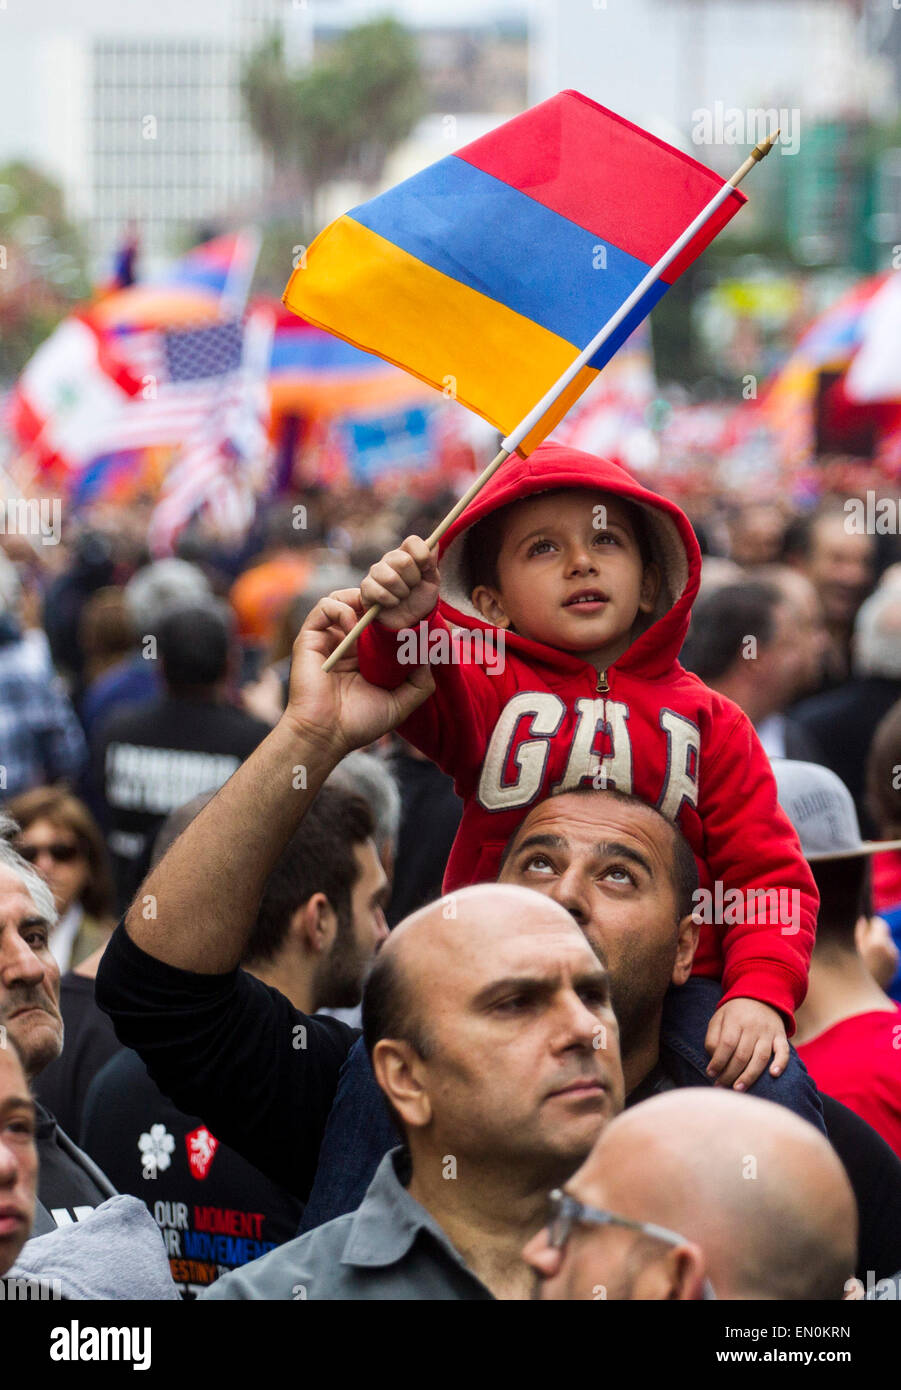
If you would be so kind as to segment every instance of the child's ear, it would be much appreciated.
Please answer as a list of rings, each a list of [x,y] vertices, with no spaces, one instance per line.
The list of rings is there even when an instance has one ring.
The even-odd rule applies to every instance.
[[[661,582],[661,573],[658,565],[652,562],[645,566],[643,572],[639,603],[639,612],[648,613],[653,611],[659,593]]]
[[[471,602],[485,620],[498,627],[506,629],[510,624],[510,620],[504,609],[497,591],[485,585],[475,587],[471,595]]]

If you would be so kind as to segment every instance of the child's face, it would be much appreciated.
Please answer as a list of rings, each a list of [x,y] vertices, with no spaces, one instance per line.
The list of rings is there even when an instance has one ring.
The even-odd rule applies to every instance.
[[[627,648],[638,612],[651,612],[660,582],[657,565],[644,566],[628,507],[618,498],[586,490],[569,490],[526,499],[510,508],[497,561],[498,588],[481,585],[472,594],[473,601],[486,620],[552,647],[613,661]]]

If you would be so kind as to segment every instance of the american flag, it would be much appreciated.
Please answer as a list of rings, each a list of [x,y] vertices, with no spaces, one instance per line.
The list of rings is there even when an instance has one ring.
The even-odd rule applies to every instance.
[[[238,368],[227,373],[213,409],[197,424],[167,475],[162,494],[151,518],[147,540],[155,557],[172,553],[178,535],[193,518],[204,513],[219,536],[236,539],[246,532],[255,515],[256,497],[265,486],[271,457],[267,430],[269,409],[267,378],[274,324],[267,310],[250,316],[244,330]]]
[[[224,396],[237,380],[242,360],[243,326],[239,319],[190,328],[142,329],[116,334],[116,350],[134,376],[142,381],[137,395],[124,402],[115,421],[109,422],[96,441],[96,454],[161,445],[182,444],[220,405]]]

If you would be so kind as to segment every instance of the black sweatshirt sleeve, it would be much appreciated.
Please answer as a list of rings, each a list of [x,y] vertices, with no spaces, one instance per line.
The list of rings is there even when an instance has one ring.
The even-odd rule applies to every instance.
[[[304,1015],[283,995],[242,970],[211,976],[170,967],[136,946],[120,922],[103,955],[96,980],[96,1002],[111,1017],[118,1039],[141,1056],[153,1080],[180,1110],[200,1116],[218,1138],[304,1202],[314,1179],[320,1145],[342,1065],[360,1032],[333,1018]]]

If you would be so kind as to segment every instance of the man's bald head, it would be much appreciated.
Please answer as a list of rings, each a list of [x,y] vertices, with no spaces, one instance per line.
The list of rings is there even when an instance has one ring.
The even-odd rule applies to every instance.
[[[566,1187],[579,1201],[634,1221],[649,1222],[679,1234],[703,1259],[703,1272],[721,1299],[841,1299],[856,1262],[857,1216],[854,1196],[844,1169],[834,1150],[815,1128],[780,1105],[716,1089],[692,1088],[672,1091],[633,1107],[608,1127]],[[671,1296],[652,1292],[667,1263],[676,1268],[678,1250],[623,1227],[595,1228],[586,1225],[574,1233],[557,1270],[544,1269],[544,1297],[592,1297],[591,1289],[603,1284],[612,1298]]]
[[[521,930],[543,932],[550,925],[569,932],[577,929],[569,913],[551,900],[540,900],[533,890],[513,885],[473,885],[438,899],[407,916],[393,930],[375,960],[365,988],[362,1013],[365,1045],[371,1057],[376,1041],[387,1036],[408,1041],[423,1058],[429,1056],[432,1046],[428,1028],[428,984],[438,984],[469,950],[478,951],[488,938],[501,939]]]
[[[402,921],[381,950],[365,988],[363,1002],[364,1036],[377,1080],[412,1149],[454,1154],[472,1166],[506,1171],[514,1160],[535,1180],[553,1173],[564,1176],[585,1157],[603,1122],[622,1108],[623,1090],[618,1028],[612,1008],[608,973],[567,911],[549,898],[517,885],[474,885],[439,900]]]

